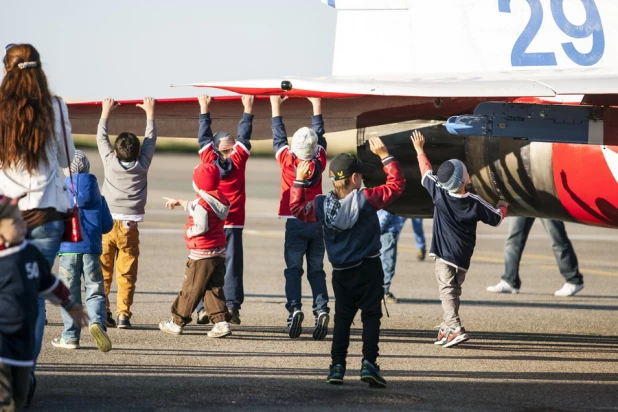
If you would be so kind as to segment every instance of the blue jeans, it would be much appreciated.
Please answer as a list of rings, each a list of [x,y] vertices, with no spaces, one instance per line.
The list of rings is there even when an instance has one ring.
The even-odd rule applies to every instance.
[[[328,303],[328,294],[325,279],[326,275],[323,269],[323,263],[325,251],[322,226],[320,222],[306,223],[296,219],[288,219],[286,223],[284,250],[284,257],[286,265],[284,272],[286,281],[285,290],[287,299],[286,308],[291,313],[296,309],[300,310],[302,306],[302,292],[301,283],[303,272],[303,257],[306,256],[307,266],[307,277],[311,287],[313,296],[313,311],[314,315],[321,311],[329,312]]]
[[[106,299],[104,291],[104,285],[100,259],[100,254],[71,254],[69,255],[61,255],[59,261],[59,279],[69,288],[73,300],[82,303],[81,296],[82,287],[81,280],[83,274],[86,293],[86,306],[90,320],[89,324],[98,323],[106,330]],[[66,310],[61,309],[61,313],[64,325],[62,336],[66,341],[75,342],[79,342],[80,338],[81,328],[75,325],[71,317]]]
[[[422,222],[423,219],[419,218],[412,218],[412,225],[415,238],[416,248],[419,250],[426,251],[426,245],[423,227]]]
[[[388,294],[393,276],[394,277],[397,258],[397,245],[400,232],[387,232],[382,234],[380,239],[382,247],[381,250],[381,260],[384,273],[384,294]]]
[[[49,264],[50,270],[53,267],[56,255],[60,247],[62,237],[64,233],[64,221],[53,221],[28,230],[26,238],[31,241],[36,246],[37,246]],[[31,375],[34,376],[34,372],[36,367],[36,362],[41,349],[46,317],[45,299],[38,296],[38,312],[35,329],[35,344],[33,357],[35,364],[32,369]]]
[[[579,272],[578,261],[572,245],[567,235],[563,221],[544,219],[540,219],[552,241],[552,247],[560,272],[567,282],[578,285],[583,283],[583,275]],[[515,288],[519,289],[521,286],[521,280],[519,274],[519,267],[522,254],[530,231],[536,218],[522,217],[513,217],[510,221],[508,237],[505,246],[505,272],[502,279]]]

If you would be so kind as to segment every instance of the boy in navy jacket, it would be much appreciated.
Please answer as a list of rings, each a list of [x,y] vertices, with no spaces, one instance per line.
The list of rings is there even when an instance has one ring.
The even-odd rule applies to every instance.
[[[74,299],[81,304],[82,275],[86,292],[86,305],[90,320],[89,331],[95,340],[97,348],[105,353],[112,349],[112,344],[106,332],[106,299],[104,289],[104,281],[101,267],[100,258],[102,251],[102,234],[109,232],[113,226],[112,216],[104,197],[100,193],[96,177],[89,173],[90,163],[84,152],[76,150],[75,156],[70,166],[73,177],[73,185],[68,176],[64,182],[69,191],[70,208],[74,206],[73,191],[74,187],[80,214],[82,229],[83,241],[76,243],[62,242],[59,252],[59,277],[69,289]],[[61,310],[64,327],[61,337],[53,339],[52,345],[59,348],[72,349],[79,348],[81,328],[73,323],[72,318],[65,310]],[[64,175],[69,175],[67,168]]]
[[[21,410],[26,401],[30,387],[30,371],[33,365],[35,323],[38,312],[37,297],[42,296],[66,309],[77,325],[86,324],[88,319],[84,313],[80,304],[71,300],[69,290],[51,274],[49,265],[37,247],[25,240],[26,226],[17,204],[18,199],[13,199],[0,195],[0,410]]]
[[[243,273],[244,269],[243,244],[242,234],[245,222],[245,209],[246,197],[245,182],[246,166],[250,155],[253,114],[252,109],[254,96],[248,95],[243,95],[242,100],[244,111],[238,126],[238,133],[236,141],[229,133],[220,131],[213,135],[209,107],[212,98],[206,95],[202,95],[198,98],[200,105],[200,113],[198,139],[200,148],[199,153],[202,163],[212,163],[219,169],[221,177],[219,189],[230,202],[230,209],[224,223],[224,228],[226,240],[226,268],[224,292],[227,300],[226,305],[231,315],[231,324],[241,324],[239,312],[244,301]],[[208,314],[204,309],[203,299],[198,305],[198,324],[209,324]]]
[[[416,129],[412,136],[413,143],[418,155],[418,160],[422,178],[421,183],[427,189],[434,203],[433,232],[430,254],[435,260],[435,275],[438,283],[444,316],[438,335],[434,343],[448,348],[468,340],[469,336],[461,325],[459,314],[460,298],[463,283],[470,264],[476,241],[476,230],[478,221],[497,227],[506,215],[508,203],[499,201],[496,209],[478,195],[467,192],[465,187],[470,181],[466,166],[457,159],[448,160],[439,167],[437,175],[433,173],[432,166],[424,152],[425,137]]]
[[[369,141],[371,151],[381,158],[387,179],[385,184],[374,188],[361,188],[363,174],[368,168],[353,155],[341,154],[332,160],[329,174],[335,189],[326,195],[319,195],[312,201],[307,200],[304,183],[309,173],[309,161],[299,164],[294,184],[291,190],[290,206],[293,214],[300,220],[306,222],[319,222],[323,225],[326,250],[333,269],[332,283],[335,296],[335,322],[331,354],[332,362],[327,382],[334,384],[342,383],[345,372],[351,325],[356,313],[360,308],[363,327],[363,357],[361,373],[361,380],[377,387],[385,387],[386,383],[376,362],[378,350],[384,275],[380,258],[380,229],[377,211],[385,207],[399,196],[405,188],[405,178],[397,161],[388,152],[380,138],[374,138]]]

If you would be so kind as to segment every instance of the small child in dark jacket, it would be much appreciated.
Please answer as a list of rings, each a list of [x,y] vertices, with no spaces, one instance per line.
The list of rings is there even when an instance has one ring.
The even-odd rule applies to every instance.
[[[41,296],[65,308],[77,325],[86,324],[88,320],[80,304],[71,300],[69,290],[51,274],[49,264],[36,246],[25,240],[26,226],[17,204],[18,199],[13,199],[0,195],[0,410],[21,410],[26,402],[30,387],[30,371],[34,363],[33,357],[35,341],[35,323],[38,313],[37,297]]]
[[[73,184],[68,176],[64,182],[69,191],[68,195],[70,207],[74,206],[73,187],[80,213],[83,241],[76,243],[62,242],[59,252],[59,278],[69,289],[74,300],[81,304],[82,275],[86,292],[86,306],[90,319],[89,331],[95,340],[97,348],[105,353],[112,349],[112,344],[106,332],[106,298],[104,290],[104,281],[101,267],[100,258],[102,251],[102,234],[108,233],[113,228],[113,220],[105,198],[101,195],[96,177],[90,173],[90,163],[84,152],[78,149],[70,166],[73,177]],[[81,328],[73,323],[72,319],[66,310],[61,310],[64,327],[61,337],[53,339],[52,345],[59,348],[70,349],[79,349]],[[69,176],[69,169],[64,169],[65,175]]]
[[[466,191],[465,187],[470,181],[466,166],[460,160],[452,159],[445,162],[439,167],[437,175],[433,173],[432,166],[424,152],[425,137],[416,129],[411,137],[416,151],[422,178],[421,183],[429,193],[434,203],[433,232],[430,254],[435,260],[435,275],[438,283],[443,312],[443,321],[434,344],[448,348],[469,340],[469,336],[461,324],[459,315],[460,299],[462,288],[475,246],[477,222],[481,221],[492,226],[498,226],[506,215],[508,203],[500,201],[495,208],[479,196]]]
[[[326,195],[319,195],[312,201],[307,201],[304,182],[309,174],[310,162],[299,163],[294,184],[291,190],[290,207],[295,217],[304,222],[321,222],[324,228],[324,239],[328,257],[333,267],[332,283],[335,296],[335,321],[331,354],[332,360],[327,382],[333,384],[342,384],[345,372],[351,325],[357,311],[361,310],[363,349],[363,357],[360,376],[362,381],[378,387],[387,387],[377,364],[380,321],[382,316],[381,303],[384,296],[383,289],[384,275],[380,258],[380,229],[377,211],[385,207],[399,196],[405,188],[405,178],[397,161],[390,155],[380,138],[374,138],[369,141],[371,151],[380,157],[387,177],[386,184],[373,188],[362,188],[363,173],[367,173],[367,167],[353,155],[340,154],[331,161],[329,174],[335,189]]]
[[[172,318],[159,323],[160,330],[167,333],[178,335],[183,334],[184,326],[192,321],[191,315],[202,297],[210,320],[215,326],[207,334],[213,338],[221,338],[231,334],[230,320],[231,316],[227,309],[224,291],[225,273],[226,239],[224,229],[224,223],[230,209],[230,202],[218,188],[221,176],[218,167],[211,163],[202,163],[193,170],[193,187],[198,196],[194,201],[166,198],[166,208],[173,209],[180,205],[190,214],[185,229],[185,243],[190,252],[186,265],[184,281],[181,290],[171,308]]]

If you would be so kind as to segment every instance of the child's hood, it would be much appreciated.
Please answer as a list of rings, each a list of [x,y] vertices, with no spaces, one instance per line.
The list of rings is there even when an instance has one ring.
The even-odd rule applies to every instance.
[[[101,195],[96,177],[91,174],[73,174],[73,180],[77,197],[77,205],[81,208],[87,209],[95,207],[101,201]],[[65,183],[69,191],[72,193],[72,189],[70,177],[66,177]]]
[[[222,220],[226,219],[229,212],[230,206],[229,201],[219,190],[210,192],[199,191],[199,195],[212,209],[215,213],[218,218]]]
[[[355,189],[344,198],[345,199],[338,200],[333,192],[330,192],[326,197],[324,205],[326,221],[327,226],[341,231],[351,229],[357,222],[360,215],[360,196],[364,196],[359,190]]]

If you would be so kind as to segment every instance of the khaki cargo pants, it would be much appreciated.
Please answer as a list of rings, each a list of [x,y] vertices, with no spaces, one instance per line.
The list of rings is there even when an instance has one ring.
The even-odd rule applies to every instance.
[[[458,328],[461,324],[459,315],[460,299],[462,291],[462,285],[465,279],[466,272],[446,263],[439,259],[435,259],[435,274],[439,289],[441,303],[443,310],[443,321],[440,327]]]
[[[104,280],[104,287],[106,298],[106,308],[107,312],[111,312],[110,307],[109,295],[115,268],[117,287],[118,285],[117,298],[117,307],[116,314],[125,316],[130,318],[132,314],[130,310],[133,300],[138,271],[139,243],[139,230],[136,222],[129,222],[114,220],[112,230],[103,236],[103,252],[101,255],[101,264]]]

